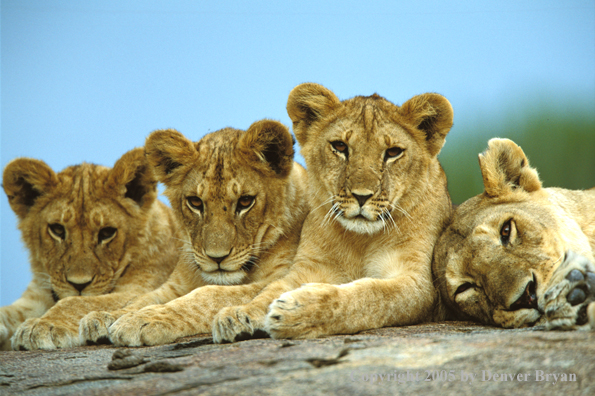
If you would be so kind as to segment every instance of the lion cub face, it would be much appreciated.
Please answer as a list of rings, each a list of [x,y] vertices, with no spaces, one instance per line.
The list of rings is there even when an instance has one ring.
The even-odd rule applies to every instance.
[[[544,313],[544,295],[551,285],[550,281],[555,271],[572,251],[593,260],[589,241],[577,223],[566,215],[547,192],[542,187],[536,171],[531,167],[521,148],[511,141],[504,139],[492,139],[486,152],[479,156],[485,189],[484,193],[468,200],[457,208],[451,224],[443,234],[435,248],[434,274],[443,298],[456,311],[469,318],[505,327],[519,327],[536,324]]]
[[[143,228],[147,211],[156,199],[156,182],[145,160],[142,149],[136,149],[124,155],[112,169],[85,163],[67,168],[58,174],[42,161],[24,158],[16,159],[8,164],[3,174],[3,186],[12,208],[18,216],[22,237],[30,252],[32,270],[39,274],[47,274],[47,280],[56,301],[65,297],[82,295],[91,296],[109,293],[132,258],[126,254]]]
[[[229,285],[245,282],[258,264],[259,256],[279,238],[281,226],[278,219],[285,218],[283,203],[289,174],[293,166],[293,141],[288,129],[278,122],[264,120],[253,124],[246,132],[228,128],[207,135],[194,144],[175,130],[155,131],[146,141],[146,149],[149,160],[155,168],[159,178],[167,187],[165,192],[187,236],[184,242],[186,259],[196,265],[205,281],[210,284]]]
[[[407,195],[416,195],[415,186],[428,171],[444,142],[445,137],[452,125],[453,112],[449,102],[442,96],[435,94],[425,94],[414,97],[400,107],[375,94],[368,97],[359,96],[342,102],[329,90],[317,84],[302,84],[294,89],[289,96],[287,107],[288,113],[294,124],[294,129],[309,169],[314,185],[311,189],[317,196],[318,205],[329,207],[327,221],[335,220],[346,229],[360,234],[372,234],[395,226],[394,217],[406,214],[400,203],[407,200]]]

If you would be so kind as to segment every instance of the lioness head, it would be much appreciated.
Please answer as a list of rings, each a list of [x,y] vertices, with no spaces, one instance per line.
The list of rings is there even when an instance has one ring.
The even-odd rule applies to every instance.
[[[440,166],[436,158],[453,123],[453,113],[451,105],[443,96],[436,94],[425,94],[416,96],[399,107],[376,94],[367,97],[359,96],[342,102],[329,90],[319,84],[308,83],[297,86],[291,92],[286,106],[308,167],[313,197],[312,206],[315,210],[322,207],[328,211],[326,219],[338,221],[345,229],[362,234],[372,234],[394,225],[394,218],[408,214],[403,206],[408,196],[415,197],[422,195],[421,190],[431,181],[430,173]]]
[[[245,282],[258,264],[259,256],[279,238],[285,226],[283,222],[288,218],[285,211],[290,209],[284,205],[289,176],[293,168],[293,140],[287,128],[277,121],[264,120],[253,123],[247,131],[228,128],[206,135],[199,142],[193,143],[175,130],[162,130],[153,132],[146,140],[146,153],[159,178],[166,186],[165,192],[186,234],[184,243],[186,260],[196,265],[205,281],[210,284],[238,284]]]
[[[115,165],[113,169],[85,163],[67,168],[57,174],[43,161],[25,158],[15,159],[6,166],[3,176],[3,187],[8,197],[11,207],[18,217],[22,238],[29,250],[34,276],[49,276],[47,285],[52,291],[55,300],[78,295],[90,296],[105,294],[111,291],[133,257],[139,234],[143,231],[148,212],[156,199],[156,180],[144,157],[143,149],[135,149],[125,154]]]
[[[506,327],[521,327],[535,324],[542,318],[544,311],[544,295],[550,284],[549,280],[571,250],[593,261],[593,257],[589,241],[575,220],[562,211],[573,212],[572,207],[575,203],[550,189],[542,189],[541,182],[535,169],[531,168],[528,160],[519,146],[507,139],[492,139],[486,152],[479,155],[479,159],[485,190],[482,194],[470,199],[458,207],[449,226],[442,235],[435,248],[433,270],[436,283],[443,300],[458,317]]]

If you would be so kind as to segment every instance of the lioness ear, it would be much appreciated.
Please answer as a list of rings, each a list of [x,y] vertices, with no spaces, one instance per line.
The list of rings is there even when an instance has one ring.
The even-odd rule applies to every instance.
[[[453,110],[449,101],[441,95],[433,93],[425,93],[427,94],[418,95],[405,102],[399,109],[400,114],[404,117],[407,122],[425,134],[428,150],[432,156],[437,156],[445,142],[446,136],[450,130],[453,124]]]
[[[157,179],[169,187],[173,183],[182,175],[183,165],[190,163],[195,159],[197,152],[194,143],[189,140],[176,130],[170,129],[165,130],[158,130],[150,134],[146,140],[145,149],[147,160],[154,169]]]
[[[137,203],[140,207],[148,207],[153,203],[157,196],[157,181],[154,174],[145,157],[144,148],[135,148],[122,156],[115,164],[108,177],[108,186],[119,192],[123,196],[131,199]]]
[[[319,84],[311,83],[304,83],[294,88],[289,95],[287,105],[287,112],[293,123],[293,129],[299,143],[303,146],[307,139],[308,129],[311,124],[324,117],[337,106],[341,103],[334,93]]]
[[[284,125],[279,122],[271,120],[262,120],[253,123],[245,133],[241,136],[238,147],[241,151],[244,157],[250,159],[252,165],[260,169],[266,173],[274,172],[274,174],[285,178],[290,172],[293,166],[293,161],[294,151],[293,147],[294,141],[288,129]]]
[[[479,154],[479,161],[485,188],[485,193],[489,196],[494,197],[502,195],[520,187],[528,192],[538,191],[541,187],[541,183],[537,171],[529,166],[529,162],[522,149],[511,140],[495,138],[488,141],[488,149],[483,153]]]
[[[38,160],[26,158],[19,158],[12,161],[5,167],[3,175],[3,187],[13,211],[22,219],[26,216],[29,210],[34,204],[37,198],[51,191],[58,183],[58,179],[55,173],[45,162]]]

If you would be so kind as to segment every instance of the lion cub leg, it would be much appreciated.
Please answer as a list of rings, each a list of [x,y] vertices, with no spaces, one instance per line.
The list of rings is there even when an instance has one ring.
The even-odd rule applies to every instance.
[[[214,317],[219,310],[227,306],[244,304],[253,299],[264,286],[261,282],[246,285],[228,286],[209,285],[201,287],[164,305],[154,305],[143,308],[139,311],[126,314],[113,323],[109,329],[109,338],[114,345],[125,346],[158,345],[172,342],[181,337],[209,332]]]
[[[135,312],[145,307],[153,305],[164,304],[182,296],[197,288],[205,284],[198,276],[191,280],[184,269],[186,266],[185,262],[180,261],[167,281],[158,288],[147,293],[140,295],[128,302],[122,308],[111,311],[104,310],[91,312],[82,318],[79,324],[79,337],[82,344],[88,344],[105,343],[109,342],[109,328],[117,319],[129,313]]]
[[[30,283],[21,297],[12,304],[0,308],[0,350],[11,350],[11,344],[10,340],[17,329],[24,321],[30,318],[37,318],[43,315],[55,302],[51,294],[51,290],[41,286],[44,282],[34,278]]]
[[[314,283],[303,285],[297,289],[283,294],[270,305],[265,321],[266,331],[274,338],[315,338],[323,335],[342,334],[351,334],[364,330],[393,325],[408,325],[422,322],[431,315],[435,295],[432,291],[431,274],[419,271],[402,274],[390,279],[379,279],[365,278],[341,285]]]
[[[50,350],[58,348],[66,348],[79,346],[84,344],[79,337],[79,322],[87,312],[99,309],[114,309],[120,307],[126,300],[131,298],[136,293],[126,292],[119,292],[96,296],[77,296],[65,298],[59,301],[40,318],[31,318],[25,321],[17,330],[12,338],[12,349],[17,350],[32,350],[39,349]]]
[[[302,262],[294,264],[291,270],[285,277],[270,284],[256,297],[246,305],[225,307],[215,317],[212,324],[213,341],[216,343],[231,342],[235,341],[238,336],[245,335],[253,336],[256,330],[267,331],[265,324],[265,319],[271,303],[284,293],[297,289],[300,285],[311,282],[341,283],[341,277],[334,276],[331,272],[321,271],[317,266]]]

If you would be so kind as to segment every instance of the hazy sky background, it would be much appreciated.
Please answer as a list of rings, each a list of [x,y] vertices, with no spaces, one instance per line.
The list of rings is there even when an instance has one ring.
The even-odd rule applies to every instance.
[[[144,144],[145,137],[154,129],[175,128],[193,140],[226,126],[245,129],[256,120],[267,117],[292,125],[284,109],[290,89],[303,82],[319,82],[334,91],[340,99],[377,93],[398,104],[422,92],[441,92],[454,106],[455,121],[444,150],[473,133],[472,126],[479,121],[493,124],[493,136],[508,136],[511,132],[498,130],[499,112],[515,108],[515,103],[554,103],[560,107],[576,102],[595,112],[595,1],[330,1],[108,1],[2,0],[1,11],[1,168],[16,157],[25,156],[44,160],[56,171],[84,161],[111,166],[127,150]],[[1,194],[1,244],[0,305],[7,305],[19,297],[30,280],[28,258],[5,194]]]

